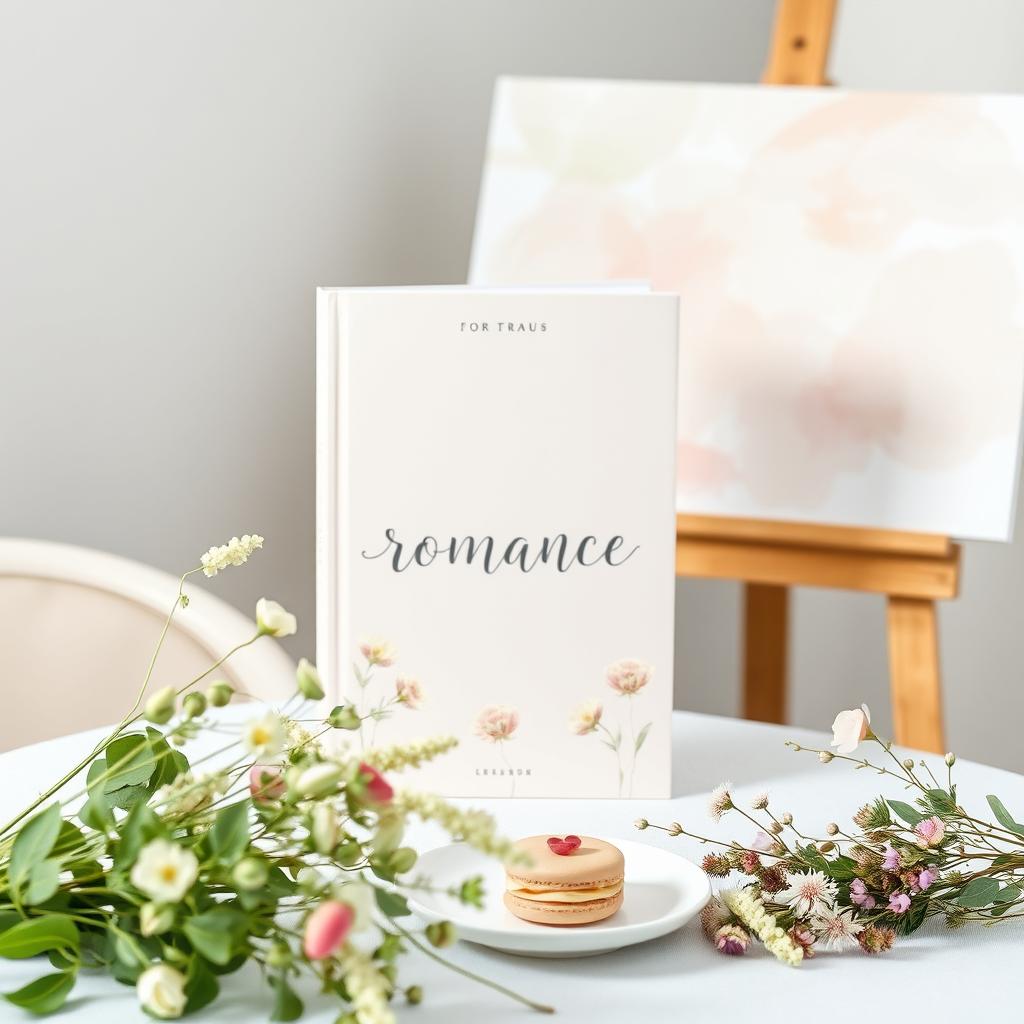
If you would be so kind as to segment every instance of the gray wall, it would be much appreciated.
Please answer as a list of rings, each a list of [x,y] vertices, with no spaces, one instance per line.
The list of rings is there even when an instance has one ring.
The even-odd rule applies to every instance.
[[[246,609],[263,592],[294,608],[304,625],[291,648],[297,654],[313,650],[313,288],[319,284],[439,283],[464,281],[492,83],[498,73],[752,81],[759,76],[771,22],[771,0],[335,0],[285,4],[268,0],[140,2],[136,0],[0,0],[0,430],[0,533],[55,539],[112,550],[177,572],[213,542],[257,529],[269,546],[250,566],[214,580],[216,590]],[[1024,66],[1011,58],[1024,42],[1024,13],[1009,0],[976,4],[976,36],[965,34],[962,5],[918,2],[899,6],[860,0],[843,13],[834,65],[836,79],[852,86],[1016,89],[1024,83]],[[943,637],[952,742],[966,754],[1024,768],[1024,755],[1008,746],[1022,702],[1014,675],[1024,653],[1015,591],[1024,545],[1009,548],[970,545],[963,599],[943,612]],[[795,600],[793,718],[802,724],[826,726],[837,708],[866,699],[888,725],[883,607],[877,599],[807,592]],[[738,706],[737,585],[689,582],[680,586],[677,691],[679,706],[734,714]]]

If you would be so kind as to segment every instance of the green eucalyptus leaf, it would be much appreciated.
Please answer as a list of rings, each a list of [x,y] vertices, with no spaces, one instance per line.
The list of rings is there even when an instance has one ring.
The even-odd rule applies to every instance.
[[[1009,884],[1000,889],[994,898],[993,902],[1000,905],[995,907],[992,911],[992,915],[997,917],[1001,916],[1009,910],[1015,905],[1015,901],[1020,897],[1022,889],[1020,885],[1016,884]]]
[[[185,934],[197,952],[214,964],[225,966],[231,961],[237,945],[241,944],[247,932],[248,918],[236,910],[218,907],[185,920],[183,927]]]
[[[978,877],[969,881],[960,892],[956,900],[959,905],[967,909],[976,909],[984,907],[994,902],[1001,887],[998,881],[987,877]]]
[[[47,858],[39,861],[33,865],[30,871],[24,900],[27,905],[33,906],[49,900],[56,892],[59,886],[60,864],[58,860],[51,858]]]
[[[87,776],[88,799],[78,813],[79,819],[88,827],[104,833],[113,826],[114,820],[110,805],[103,792],[103,788],[100,779],[106,771],[106,761],[102,758],[98,758],[90,766]]]
[[[131,808],[127,816],[121,823],[119,830],[120,837],[114,859],[117,868],[126,869],[134,863],[140,851],[149,841],[162,835],[164,830],[159,818],[150,806],[144,802],[137,802]]]
[[[13,1004],[38,1015],[46,1015],[54,1012],[63,1005],[75,984],[76,974],[72,971],[64,971],[57,973],[52,973],[36,979],[14,992],[4,994],[3,998]]]
[[[275,992],[275,1000],[273,1009],[270,1016],[271,1021],[291,1022],[302,1016],[304,1008],[301,1000],[288,983],[285,973],[281,972],[278,976],[270,976],[269,981]]]
[[[9,959],[22,959],[38,955],[53,949],[77,949],[79,944],[79,933],[74,923],[65,916],[57,914],[48,914],[44,917],[29,918],[0,933],[0,956]]]
[[[9,884],[14,890],[19,890],[28,878],[33,865],[47,857],[50,853],[59,835],[61,824],[60,804],[54,803],[28,821],[19,831],[12,847],[8,872]]]
[[[1024,836],[1024,826],[1013,819],[999,798],[993,795],[987,795],[987,801],[995,816],[1001,825],[1008,830],[1020,835]]]
[[[128,812],[137,804],[147,801],[150,795],[147,787],[143,785],[127,786],[105,795],[109,805]]]
[[[375,887],[374,891],[377,904],[382,913],[392,918],[411,914],[406,898],[399,893],[385,890]]]
[[[951,815],[955,814],[957,810],[955,801],[947,791],[939,788],[928,789],[924,798],[930,811],[939,815]]]
[[[838,881],[850,881],[857,876],[859,869],[857,862],[848,856],[841,855],[828,862],[828,872],[832,878]]]
[[[134,733],[118,737],[106,746],[105,751],[109,774],[103,785],[104,792],[109,793],[124,787],[144,784],[148,782],[156,768],[156,762],[154,758],[149,737],[143,734]]]
[[[896,800],[887,800],[889,807],[904,821],[912,827],[916,825],[923,820],[925,816],[908,803]]]
[[[809,867],[813,870],[823,872],[827,874],[830,872],[830,865],[828,861],[813,844],[808,844],[804,846],[797,846],[797,853],[800,859]]]

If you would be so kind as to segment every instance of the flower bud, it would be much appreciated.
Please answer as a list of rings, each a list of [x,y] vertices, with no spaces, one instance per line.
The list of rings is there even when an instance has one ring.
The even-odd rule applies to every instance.
[[[646,830],[649,826],[649,822],[644,818],[640,818],[634,821],[634,826],[639,830]]]
[[[361,720],[355,708],[351,706],[345,706],[339,705],[332,710],[327,720],[329,725],[336,729],[351,730],[358,730],[361,726]]]
[[[945,755],[945,763],[948,767],[952,767],[956,762],[957,759],[955,753],[950,752]]]
[[[830,841],[819,843],[818,848],[819,852],[824,853],[828,853],[835,849],[835,844]]]
[[[393,963],[385,963],[377,968],[379,974],[388,980],[393,986],[397,978],[397,966]]]
[[[392,852],[387,860],[387,865],[390,870],[397,875],[406,873],[414,867],[417,860],[417,853],[412,847],[400,847]]]
[[[792,825],[793,819],[793,815],[789,812],[784,812],[780,817],[781,823],[785,826]]]
[[[230,684],[223,680],[218,680],[210,685],[206,691],[206,698],[210,705],[214,707],[222,707],[227,705],[230,701],[234,693],[234,689]]]
[[[176,694],[173,686],[167,686],[153,693],[146,703],[144,710],[144,717],[153,724],[161,725],[167,723],[174,715],[176,703]]]
[[[344,867],[349,867],[355,864],[362,859],[364,854],[361,846],[355,839],[348,839],[341,843],[334,852],[334,858],[337,863]]]
[[[312,813],[311,835],[315,849],[323,856],[327,856],[331,854],[338,842],[339,834],[339,825],[337,813],[332,805],[326,802],[316,803]]]
[[[831,822],[827,824],[825,828],[827,835],[832,836],[837,835],[839,831],[839,827],[837,823]]]
[[[291,965],[293,958],[291,950],[287,943],[282,941],[276,941],[271,946],[266,955],[266,962],[269,967],[279,969],[286,969]]]
[[[769,827],[770,832],[776,835],[780,834],[783,830],[783,825],[779,822],[775,822],[773,821]]]
[[[269,870],[265,861],[260,857],[248,856],[239,861],[232,871],[232,881],[242,891],[255,891],[265,886],[269,875]]]
[[[325,696],[318,671],[306,658],[301,658],[298,664],[296,675],[297,687],[302,696],[310,700],[320,700]]]
[[[905,769],[909,771],[914,768],[914,760],[911,758],[907,758],[902,761],[902,765]]]
[[[301,771],[295,780],[294,786],[295,794],[301,798],[312,798],[325,795],[336,790],[342,775],[342,770],[339,765],[331,762],[321,762]]]
[[[417,1005],[421,1003],[423,998],[423,989],[418,985],[414,985],[408,987],[405,991],[405,997],[408,1003],[412,1005]]]
[[[830,751],[822,750],[818,754],[819,761],[823,764],[830,763],[834,759],[834,755]]]
[[[425,934],[430,944],[437,948],[445,948],[452,945],[456,938],[456,934],[454,926],[450,921],[441,921],[429,924],[425,930]]]
[[[175,917],[174,908],[168,905],[149,902],[142,905],[139,914],[139,926],[141,934],[145,937],[161,934],[167,931],[173,926]]]
[[[683,833],[683,826],[678,822],[671,822],[668,828],[668,834],[673,837],[676,837]]]
[[[206,711],[207,705],[207,701],[203,694],[196,692],[191,692],[184,697],[182,704],[182,711],[186,718],[192,719],[200,716]]]

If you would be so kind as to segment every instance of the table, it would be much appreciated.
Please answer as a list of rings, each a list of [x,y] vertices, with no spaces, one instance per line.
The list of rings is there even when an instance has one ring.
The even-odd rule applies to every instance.
[[[883,957],[823,954],[795,970],[778,964],[758,946],[740,960],[721,956],[707,944],[695,923],[662,939],[603,956],[574,960],[543,960],[509,956],[462,943],[447,952],[453,961],[558,1008],[558,1021],[597,1024],[633,1018],[645,1021],[757,1021],[762,1024],[808,1019],[863,1023],[876,1009],[886,1018],[899,1006],[937,1021],[953,1020],[1009,994],[1024,933],[1019,922],[949,932],[936,920]],[[488,804],[507,835],[575,831],[615,838],[645,840],[699,861],[708,847],[652,830],[637,832],[631,823],[641,815],[663,824],[676,819],[712,837],[749,838],[742,819],[727,817],[717,827],[708,818],[705,798],[712,787],[727,778],[740,798],[768,787],[775,807],[792,811],[809,827],[847,818],[876,791],[895,797],[902,795],[896,783],[837,762],[822,766],[814,756],[784,748],[785,739],[820,747],[826,740],[820,733],[676,711],[673,720],[673,799],[666,801],[646,800],[496,800]],[[420,1024],[508,1024],[546,1019],[435,964],[414,951],[400,961],[402,984],[422,984],[426,998],[418,1008],[396,1004],[400,1020]],[[57,739],[0,755],[0,812],[6,815],[24,805],[44,783],[94,744],[101,730]],[[76,1024],[106,1024],[144,1019],[132,990],[101,976],[82,976],[60,1018]],[[243,1024],[268,1019],[270,997],[254,969],[222,979],[222,999],[188,1020]],[[995,791],[1018,816],[1024,813],[1024,776],[964,761],[957,764],[962,802],[968,809],[987,810],[984,795]],[[10,991],[41,973],[37,962],[0,961],[0,991]],[[303,1021],[332,1024],[339,1007],[309,990],[300,990],[308,1009]],[[441,842],[441,834],[422,826],[410,831],[411,842],[422,850]],[[0,1021],[30,1019],[20,1011],[0,1003]]]

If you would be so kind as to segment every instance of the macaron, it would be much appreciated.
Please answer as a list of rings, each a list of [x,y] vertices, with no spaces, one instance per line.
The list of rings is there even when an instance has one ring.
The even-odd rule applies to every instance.
[[[623,905],[624,859],[622,852],[611,843],[591,837],[537,835],[519,840],[514,846],[528,861],[528,866],[513,863],[506,867],[506,887],[504,902],[509,911],[517,917],[538,924],[569,926],[590,924],[611,917]]]

